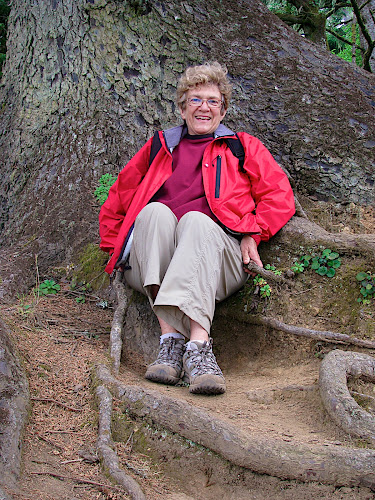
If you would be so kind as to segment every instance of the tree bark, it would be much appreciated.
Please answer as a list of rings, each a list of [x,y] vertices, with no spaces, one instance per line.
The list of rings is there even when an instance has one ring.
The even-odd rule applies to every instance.
[[[375,421],[374,416],[366,411],[360,406],[356,402],[350,394],[347,385],[347,378],[351,376],[356,378],[363,377],[373,382],[375,381],[375,358],[365,354],[335,350],[327,354],[322,363],[320,369],[319,381],[320,391],[323,403],[327,411],[336,424],[352,435],[366,440],[373,445],[375,442]]]
[[[317,44],[321,45],[323,47],[327,48],[326,29],[326,15],[320,12],[319,9],[314,2],[307,0],[289,0],[291,4],[295,6],[298,10],[297,18],[300,20],[294,24],[300,24],[304,31],[306,38]]]

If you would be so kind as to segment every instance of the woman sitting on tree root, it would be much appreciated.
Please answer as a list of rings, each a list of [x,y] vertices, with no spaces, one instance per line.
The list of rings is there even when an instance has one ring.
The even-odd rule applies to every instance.
[[[161,327],[160,348],[157,360],[146,369],[146,378],[158,383],[177,384],[184,373],[192,393],[219,394],[226,391],[225,380],[213,354],[210,333],[216,301],[221,301],[241,288],[248,278],[247,264],[252,261],[263,267],[257,248],[261,241],[268,241],[294,214],[294,196],[286,175],[259,140],[243,132],[236,134],[221,124],[227,111],[232,88],[227,78],[227,71],[218,62],[187,68],[177,86],[177,103],[184,122],[182,126],[159,132],[131,159],[121,172],[100,212],[101,249],[113,254],[105,271],[111,273],[115,269],[122,269],[128,286],[147,295]]]

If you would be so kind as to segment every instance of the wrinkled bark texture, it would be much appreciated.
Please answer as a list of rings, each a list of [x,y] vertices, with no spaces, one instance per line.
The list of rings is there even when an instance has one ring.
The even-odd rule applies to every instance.
[[[233,2],[226,0],[190,0],[185,2],[93,0],[14,0],[9,21],[8,52],[1,89],[0,138],[0,243],[5,246],[22,243],[8,259],[13,269],[23,269],[23,283],[27,283],[36,253],[41,272],[52,263],[69,262],[86,241],[98,241],[97,215],[99,208],[92,195],[103,173],[116,173],[157,129],[179,124],[178,112],[174,103],[176,80],[187,65],[218,59],[227,65],[234,84],[233,103],[224,123],[236,130],[244,130],[260,138],[280,163],[289,170],[299,191],[319,198],[363,204],[374,204],[375,108],[375,77],[310,43],[287,27],[256,0]]]
[[[375,420],[373,414],[366,411],[358,404],[351,395],[347,386],[347,380],[350,376],[356,378],[363,377],[370,381],[375,382],[375,357],[360,353],[340,351],[339,349],[329,352],[322,362],[320,369],[319,380],[320,392],[324,406],[329,414],[338,426],[342,427],[345,431],[354,436],[362,438],[373,444],[375,443]]]

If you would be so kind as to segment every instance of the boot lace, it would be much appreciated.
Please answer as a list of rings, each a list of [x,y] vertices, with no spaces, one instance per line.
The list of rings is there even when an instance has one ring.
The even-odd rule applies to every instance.
[[[164,364],[172,366],[181,368],[182,364],[182,358],[184,350],[184,341],[181,339],[176,339],[171,337],[164,340],[160,346],[160,349],[157,358],[150,366],[155,365]]]
[[[223,377],[222,371],[218,365],[214,354],[212,350],[212,338],[209,342],[205,342],[201,349],[193,350],[188,350],[187,360],[186,363],[190,373],[190,376],[195,377],[204,374],[211,374],[218,375]]]

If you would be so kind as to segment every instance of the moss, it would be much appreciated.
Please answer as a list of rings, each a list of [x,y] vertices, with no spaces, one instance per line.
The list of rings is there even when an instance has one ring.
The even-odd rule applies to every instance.
[[[98,245],[91,243],[87,244],[79,255],[77,264],[73,273],[73,279],[78,283],[89,283],[95,291],[96,290],[107,287],[109,283],[109,279],[104,270],[106,264],[108,260],[108,255],[101,250]]]
[[[112,418],[112,425],[111,427],[113,440],[117,442],[127,442],[131,435],[135,430],[134,422],[131,421],[127,416],[127,415],[120,411],[113,411]]]

